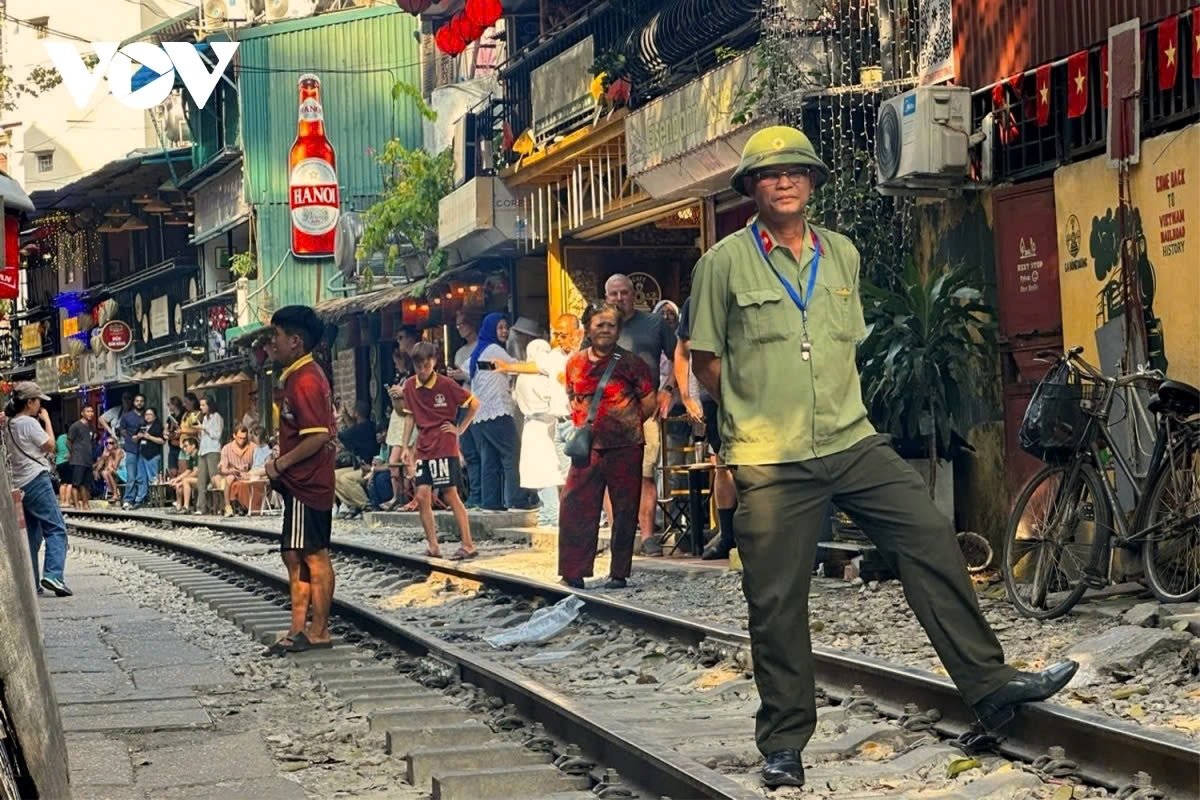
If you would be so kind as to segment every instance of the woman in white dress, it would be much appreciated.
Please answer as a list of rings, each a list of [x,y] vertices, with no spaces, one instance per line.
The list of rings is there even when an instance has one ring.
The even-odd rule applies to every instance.
[[[565,389],[543,370],[538,374],[522,374],[517,378],[514,394],[515,401],[524,418],[521,440],[519,467],[521,488],[537,491],[542,501],[537,520],[540,527],[557,526],[559,509],[559,488],[563,483],[555,442],[556,427],[563,407],[567,405]],[[544,340],[536,339],[527,344],[527,359],[541,367],[551,354],[551,345]]]

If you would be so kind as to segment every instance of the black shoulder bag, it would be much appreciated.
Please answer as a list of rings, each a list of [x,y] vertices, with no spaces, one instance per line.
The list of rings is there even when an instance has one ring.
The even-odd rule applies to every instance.
[[[590,463],[592,444],[592,428],[604,390],[617,363],[622,356],[614,351],[592,397],[587,419],[583,426],[575,428],[567,438],[564,445],[564,452],[571,460],[574,465],[580,467],[586,466]]]

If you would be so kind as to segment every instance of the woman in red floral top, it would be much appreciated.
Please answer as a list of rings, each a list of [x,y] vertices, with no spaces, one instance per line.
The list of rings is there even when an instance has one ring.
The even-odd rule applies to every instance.
[[[574,426],[581,427],[586,423],[593,395],[612,358],[618,359],[607,382],[592,427],[592,452],[587,466],[571,465],[561,499],[559,547],[559,571],[568,587],[584,588],[584,578],[592,575],[598,540],[600,515],[606,488],[612,501],[611,566],[606,588],[624,588],[631,569],[641,488],[641,465],[644,443],[642,423],[654,413],[656,405],[655,382],[643,359],[616,346],[622,321],[618,307],[607,303],[590,307],[584,320],[591,346],[569,357],[563,380],[571,403]]]

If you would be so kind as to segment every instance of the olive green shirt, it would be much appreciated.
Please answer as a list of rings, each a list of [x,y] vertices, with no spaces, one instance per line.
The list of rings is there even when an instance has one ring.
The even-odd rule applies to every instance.
[[[823,249],[812,297],[807,300],[807,321],[755,246],[750,226],[723,239],[701,257],[693,273],[691,349],[710,352],[721,359],[719,419],[723,460],[735,466],[789,463],[839,453],[875,433],[864,406],[856,363],[856,344],[867,335],[859,289],[860,255],[847,236],[812,225]],[[788,248],[774,245],[768,233],[763,240],[771,263],[803,299],[807,290],[814,250],[811,233],[806,231],[802,256],[799,263]],[[805,331],[810,345],[810,361],[801,360]]]

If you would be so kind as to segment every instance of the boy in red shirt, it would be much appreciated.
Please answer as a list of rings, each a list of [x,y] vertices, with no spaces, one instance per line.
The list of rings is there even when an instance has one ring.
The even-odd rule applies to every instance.
[[[420,342],[410,351],[416,374],[405,381],[402,388],[405,405],[402,460],[407,464],[414,464],[414,452],[409,446],[414,423],[419,432],[415,450],[415,472],[416,500],[428,544],[427,554],[432,557],[440,557],[432,506],[434,488],[443,490],[443,497],[452,509],[461,535],[461,546],[451,558],[458,561],[474,558],[477,553],[472,540],[467,512],[457,488],[461,481],[459,438],[471,423],[479,407],[479,400],[457,382],[435,372],[438,353],[437,347],[427,342]],[[467,412],[460,425],[456,424],[459,408],[466,408]]]
[[[328,623],[334,589],[334,574],[328,551],[331,532],[335,458],[333,440],[336,431],[329,383],[322,367],[314,361],[311,352],[324,335],[324,324],[310,307],[297,305],[281,308],[272,316],[274,355],[284,366],[275,394],[279,410],[279,455],[268,459],[264,466],[274,488],[283,496],[284,506],[281,554],[288,571],[291,600],[291,624],[288,633],[268,649],[275,654],[332,647]],[[305,629],[309,605],[312,609],[312,623]]]

